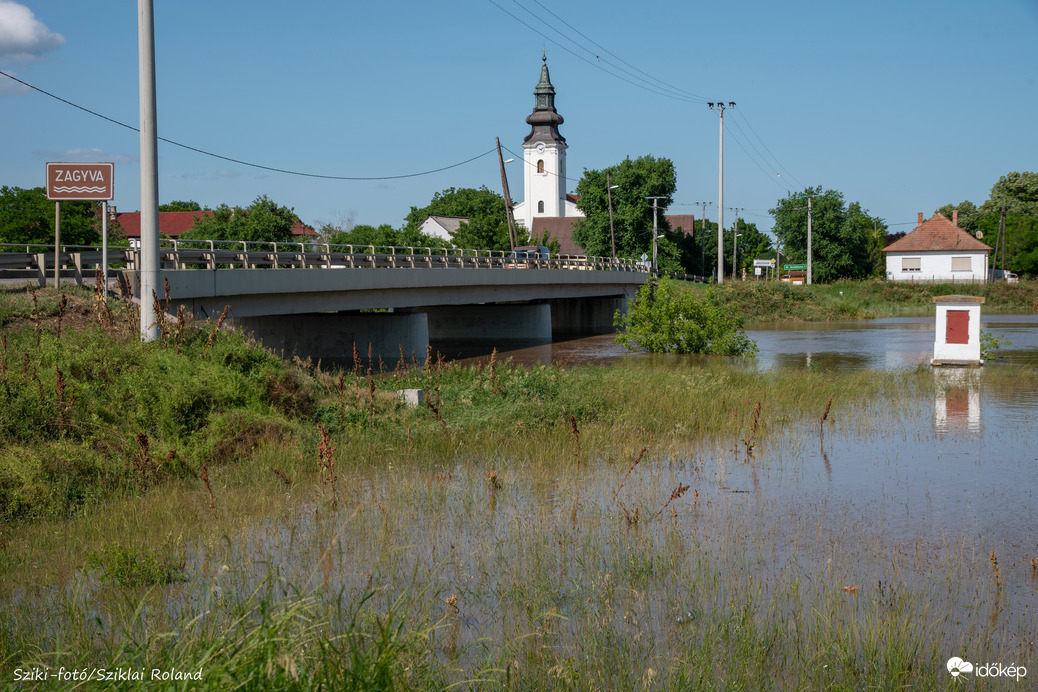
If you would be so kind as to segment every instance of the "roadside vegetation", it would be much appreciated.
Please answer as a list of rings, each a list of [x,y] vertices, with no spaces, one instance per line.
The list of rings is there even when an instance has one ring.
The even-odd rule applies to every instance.
[[[1038,281],[1024,280],[1014,284],[1001,282],[990,284],[892,282],[878,279],[863,281],[837,281],[832,283],[798,286],[772,281],[727,281],[723,284],[709,287],[694,283],[685,284],[701,294],[710,291],[721,304],[740,313],[746,322],[809,321],[844,321],[906,316],[925,316],[935,314],[933,296],[957,294],[984,296],[983,313],[1028,314],[1038,312]]]
[[[931,396],[936,385],[929,370],[890,372],[757,371],[724,358],[660,356],[611,367],[517,366],[494,358],[477,368],[445,364],[434,354],[402,354],[398,362],[339,371],[277,358],[229,327],[233,318],[193,325],[163,317],[159,342],[140,344],[136,311],[114,301],[110,311],[89,291],[0,289],[0,336],[0,679],[13,686],[16,672],[39,668],[202,671],[191,689],[447,689],[631,689],[946,688],[948,652],[968,651],[979,660],[1022,660],[1027,654],[989,618],[987,594],[1001,593],[987,559],[955,546],[900,545],[814,517],[747,507],[717,478],[728,464],[766,475],[776,465],[797,463],[768,451],[782,434],[815,446],[828,427],[868,434],[902,416],[913,397]],[[1038,388],[1035,372],[1008,368],[984,374],[999,389]],[[807,546],[802,561],[788,564],[770,528],[788,525]],[[408,409],[396,392],[409,387],[423,390],[423,405]],[[859,595],[862,573],[880,579]],[[104,688],[139,688],[138,681],[115,682]],[[72,688],[76,683],[50,681],[39,688]]]

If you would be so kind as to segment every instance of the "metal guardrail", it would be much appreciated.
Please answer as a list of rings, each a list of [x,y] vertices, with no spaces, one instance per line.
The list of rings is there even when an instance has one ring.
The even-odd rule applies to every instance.
[[[517,259],[506,251],[419,247],[339,245],[304,243],[274,243],[270,242],[162,239],[160,243],[160,261],[163,269],[206,269],[211,270],[245,268],[353,269],[370,268],[477,268],[503,269],[532,268],[578,270],[648,272],[647,268],[632,260],[574,255],[557,255],[544,259]],[[0,244],[0,271],[36,271],[42,286],[55,264],[53,246],[28,244]],[[57,262],[61,268],[73,271],[78,283],[82,283],[83,273],[103,265],[102,251],[97,246],[61,246]],[[109,247],[109,265],[123,265],[130,270],[139,267],[139,247]]]

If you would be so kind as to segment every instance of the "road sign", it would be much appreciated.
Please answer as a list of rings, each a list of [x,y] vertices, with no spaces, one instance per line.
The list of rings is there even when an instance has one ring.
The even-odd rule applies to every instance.
[[[787,271],[806,271],[808,265],[804,264],[785,264],[783,268]]]
[[[112,200],[114,196],[114,163],[47,162],[47,198],[54,201],[69,200]]]
[[[774,267],[775,263],[775,259],[755,259],[753,262],[753,266],[756,268],[765,267]]]

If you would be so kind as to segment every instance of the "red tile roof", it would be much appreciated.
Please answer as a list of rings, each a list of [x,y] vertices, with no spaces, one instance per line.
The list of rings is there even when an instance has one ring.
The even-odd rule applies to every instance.
[[[586,250],[577,244],[573,239],[573,224],[582,217],[534,217],[532,233],[534,237],[540,238],[545,230],[549,231],[551,237],[558,239],[560,244],[560,254],[581,255],[586,254]],[[674,215],[665,215],[672,232],[676,232],[680,227],[684,234],[692,233],[694,226],[694,215],[688,214],[678,214]]]
[[[991,251],[990,247],[955,225],[946,217],[940,214],[934,216],[918,225],[914,230],[881,251],[886,252],[930,252],[953,251]]]
[[[212,216],[213,211],[184,211],[180,212],[159,212],[159,232],[169,237],[177,237],[194,226],[197,219]],[[127,238],[139,238],[141,230],[140,212],[121,212],[116,215],[116,220],[125,234]],[[298,221],[297,220],[291,232],[295,236],[314,236],[318,235],[314,230]]]

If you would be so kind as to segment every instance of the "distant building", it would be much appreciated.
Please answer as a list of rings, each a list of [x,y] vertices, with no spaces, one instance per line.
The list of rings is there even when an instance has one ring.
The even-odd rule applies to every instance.
[[[198,219],[212,217],[213,211],[181,211],[179,212],[159,212],[159,234],[175,239],[194,226]],[[141,217],[140,212],[123,212],[114,214],[114,219],[119,225],[132,246],[138,246],[140,242],[141,228]],[[301,241],[318,235],[314,230],[297,220],[291,233]]]
[[[421,223],[419,229],[421,233],[443,239],[448,240],[452,240],[454,234],[459,228],[461,224],[470,222],[470,218],[465,217],[443,216],[437,215],[429,215]]]
[[[982,282],[986,280],[988,259],[991,248],[957,226],[957,212],[953,212],[952,220],[938,213],[926,221],[920,211],[917,227],[905,236],[882,250],[886,260],[886,276],[888,280],[901,281],[973,281]]]

